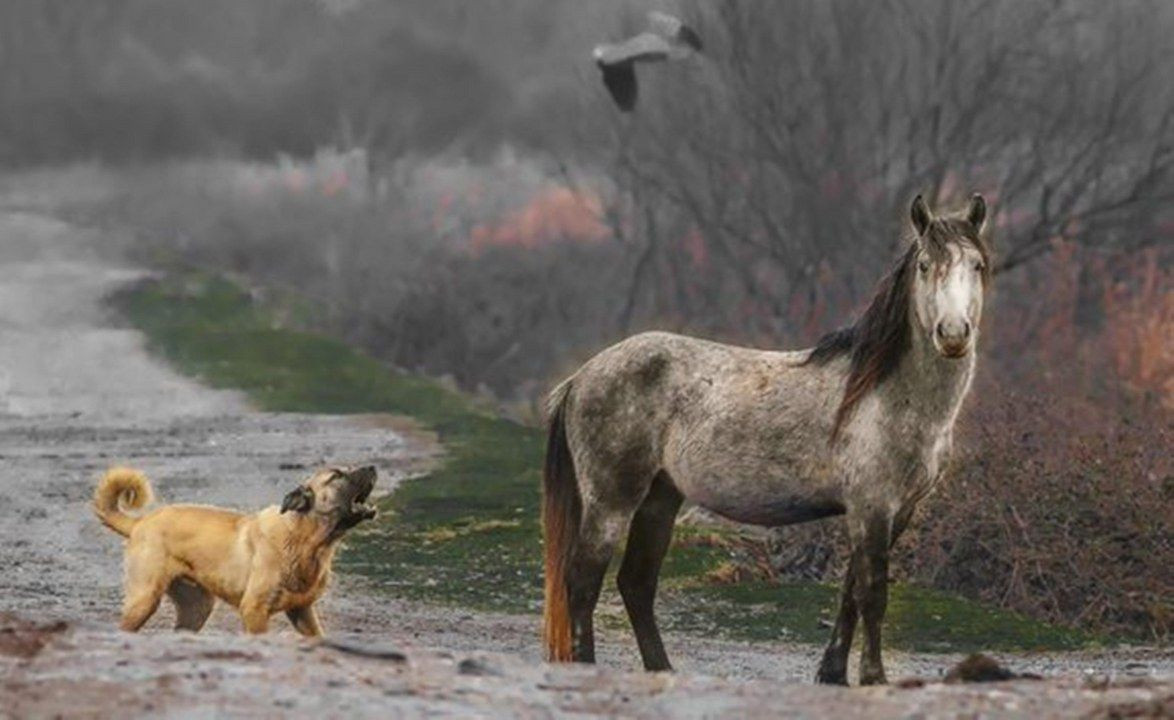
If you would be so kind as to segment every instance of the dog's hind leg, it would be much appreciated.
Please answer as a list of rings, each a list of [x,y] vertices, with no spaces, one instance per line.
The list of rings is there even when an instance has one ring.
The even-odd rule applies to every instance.
[[[124,601],[120,629],[130,632],[136,632],[150,619],[157,609],[167,586],[167,580],[163,577],[153,578],[137,579],[133,584],[128,582],[127,592]]]
[[[176,608],[176,620],[175,629],[197,632],[204,626],[213,609],[215,600],[213,596],[197,584],[183,577],[171,581],[166,593]]]
[[[324,634],[315,609],[313,605],[309,605],[304,607],[291,609],[286,611],[287,616],[298,632],[307,637],[320,637]]]
[[[147,622],[157,609],[163,593],[163,586],[161,582],[159,585],[146,588],[140,588],[125,598],[120,626],[123,631],[136,632]]]
[[[170,581],[166,567],[166,557],[149,546],[131,544],[127,551],[125,569],[125,594],[120,626],[124,631],[134,632],[140,629],[155,612]]]

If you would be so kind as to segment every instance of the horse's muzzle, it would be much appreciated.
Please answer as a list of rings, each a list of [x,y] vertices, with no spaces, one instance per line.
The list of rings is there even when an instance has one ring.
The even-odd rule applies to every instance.
[[[972,326],[969,320],[944,320],[937,323],[935,329],[935,345],[941,354],[947,358],[956,359],[964,357],[969,350],[972,333]]]

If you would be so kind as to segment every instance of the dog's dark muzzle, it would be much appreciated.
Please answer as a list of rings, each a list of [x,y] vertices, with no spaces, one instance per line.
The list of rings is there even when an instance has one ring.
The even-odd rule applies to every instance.
[[[376,482],[377,474],[374,466],[365,466],[349,473],[349,478],[353,492],[349,506],[343,514],[340,524],[349,528],[362,521],[374,518],[377,513],[375,506],[368,502]]]

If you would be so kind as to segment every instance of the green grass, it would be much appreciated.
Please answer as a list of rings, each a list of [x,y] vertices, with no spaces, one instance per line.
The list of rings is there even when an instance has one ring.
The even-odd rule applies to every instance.
[[[247,294],[225,279],[197,275],[144,284],[114,297],[114,303],[148,338],[151,348],[182,371],[213,387],[243,389],[258,407],[272,411],[339,413],[383,412],[410,416],[435,431],[446,453],[440,467],[425,478],[406,482],[384,505],[384,520],[354,534],[338,567],[374,576],[399,595],[515,611],[537,608],[540,595],[538,473],[542,437],[539,431],[493,416],[462,395],[427,379],[396,371],[334,339],[274,325],[271,314],[254,305]]]
[[[1088,646],[1092,639],[1078,631],[1046,624],[1016,614],[988,607],[934,589],[899,583],[892,586],[885,624],[885,642],[889,647],[926,652],[969,652],[983,650],[1044,650],[1073,649]],[[836,586],[811,582],[746,582],[733,585],[695,586],[674,598],[672,604],[692,611],[666,614],[666,628],[701,634],[714,634],[751,641],[785,639],[800,642],[822,644],[830,632],[821,622],[833,619],[839,590]]]
[[[211,386],[244,390],[258,407],[272,411],[339,413],[382,412],[410,416],[435,431],[446,453],[440,465],[426,477],[410,480],[384,503],[382,519],[356,533],[338,562],[340,570],[365,574],[392,595],[495,611],[538,612],[541,600],[539,477],[543,440],[541,432],[494,416],[466,397],[431,380],[399,372],[332,338],[279,326],[273,313],[256,305],[237,285],[217,277],[185,275],[139,285],[114,297],[113,302],[148,338],[151,348],[181,370]],[[734,555],[736,543],[722,542],[723,534],[682,530],[665,564],[661,616],[666,627],[676,631],[754,640],[779,639],[823,643],[828,631],[819,624],[835,610],[836,589],[824,584],[749,582],[716,585],[706,577]],[[885,634],[889,646],[920,650],[963,651],[977,649],[1058,649],[1087,645],[1092,639],[1076,631],[1051,626],[926,588],[895,585]]]

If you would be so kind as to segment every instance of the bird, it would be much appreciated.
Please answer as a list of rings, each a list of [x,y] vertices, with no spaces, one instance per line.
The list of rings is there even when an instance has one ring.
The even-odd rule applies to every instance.
[[[639,62],[655,62],[685,59],[704,51],[702,39],[695,30],[678,18],[662,12],[655,11],[648,13],[649,30],[617,43],[605,43],[596,46],[593,51],[593,57],[602,74],[604,84],[621,112],[629,112],[634,109],[638,94],[635,64]]]

